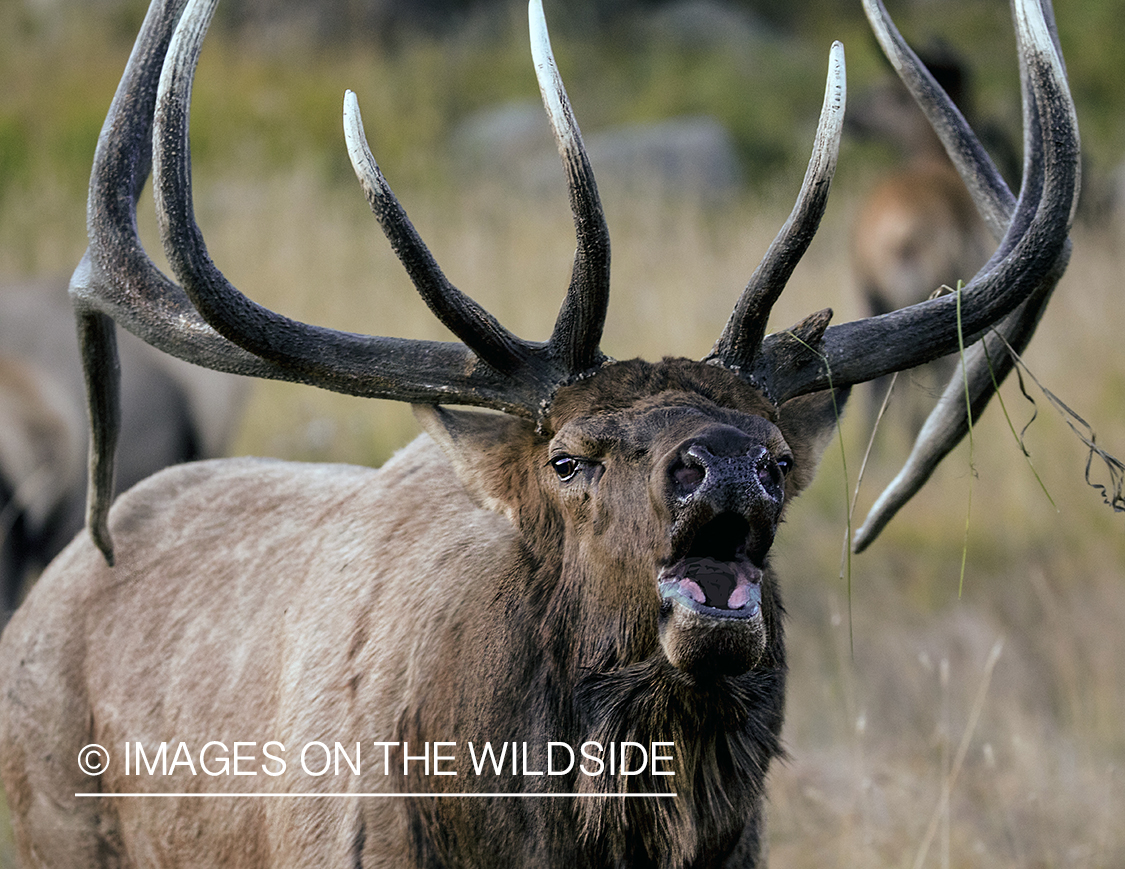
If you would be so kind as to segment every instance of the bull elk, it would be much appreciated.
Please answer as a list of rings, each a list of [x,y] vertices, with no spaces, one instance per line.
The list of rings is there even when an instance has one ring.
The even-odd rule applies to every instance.
[[[609,295],[609,242],[594,179],[551,53],[539,1],[530,2],[532,54],[566,172],[578,243],[571,281],[549,341],[520,340],[447,281],[394,198],[368,150],[354,96],[344,98],[347,147],[373,211],[424,299],[460,342],[428,342],[340,333],[284,319],[241,296],[211,263],[192,213],[186,124],[193,68],[214,2],[153,1],[100,140],[91,183],[91,245],[74,278],[98,438],[89,528],[54,562],[11,622],[0,644],[0,762],[20,853],[27,866],[663,866],[763,865],[765,774],[779,752],[786,674],[781,599],[769,552],[787,504],[809,483],[849,386],[950,353],[964,335],[1000,329],[1016,343],[1026,336],[1065,263],[1077,172],[1077,128],[1051,20],[1037,0],[1013,4],[1023,75],[1028,178],[1015,202],[954,109],[918,66],[876,0],[867,7],[874,27],[927,102],[985,211],[1008,228],[997,253],[961,295],[833,327],[827,310],[767,336],[767,313],[817,228],[834,168],[844,103],[843,49],[835,44],[812,158],[794,210],[744,291],[719,339],[704,360],[613,361],[598,348]],[[218,368],[414,403],[424,433],[379,470],[238,458],[185,465],[156,475],[121,497],[107,515],[114,420],[111,317],[171,353]],[[179,284],[162,276],[140,250],[133,209],[151,162],[164,243]],[[346,750],[341,774],[310,775],[296,763],[303,747]],[[110,751],[97,776],[77,763],[94,742]],[[971,387],[978,404],[993,385],[975,377]]]

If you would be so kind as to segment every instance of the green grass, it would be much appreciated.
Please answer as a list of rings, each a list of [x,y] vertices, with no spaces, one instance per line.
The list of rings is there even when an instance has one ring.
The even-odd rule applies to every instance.
[[[0,867],[7,869],[15,866],[15,849],[6,800],[2,788],[0,788]]]

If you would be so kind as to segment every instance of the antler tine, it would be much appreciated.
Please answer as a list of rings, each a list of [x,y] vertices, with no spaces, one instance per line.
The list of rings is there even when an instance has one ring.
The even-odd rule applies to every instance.
[[[784,334],[767,336],[752,373],[755,380],[769,385],[776,401],[833,386],[851,385],[917,365],[957,350],[958,325],[971,342],[1030,297],[1064,253],[1077,186],[1078,140],[1074,109],[1052,39],[1036,0],[1025,0],[1018,5],[1017,26],[1022,51],[1026,54],[1038,115],[1032,120],[1039,130],[1038,147],[1042,152],[1041,185],[1026,182],[1001,248],[960,294],[960,298],[945,296],[887,314],[827,328],[817,352],[809,352],[803,365],[790,364],[791,342]]]
[[[90,429],[87,469],[86,523],[93,541],[111,566],[114,562],[113,544],[108,529],[108,515],[115,489],[115,451],[121,424],[120,387],[120,372],[114,323],[111,318],[96,311],[75,310],[79,349],[82,360]]]
[[[720,337],[707,358],[733,370],[751,367],[764,336],[770,311],[782,292],[793,271],[814,237],[826,206],[832,178],[836,167],[846,101],[846,71],[843,45],[836,41],[831,47],[826,89],[811,156],[796,202],[789,216],[749,281],[734,309]]]
[[[944,390],[933,410],[927,418],[902,469],[876,500],[852,541],[853,552],[861,552],[868,547],[899,510],[924,485],[940,462],[967,435],[970,417],[975,422],[995,393],[997,387],[1013,369],[1015,362],[1010,350],[1021,353],[1034,331],[1056,284],[1068,264],[1071,247],[1068,243],[1055,265],[1026,302],[1021,305],[998,326],[965,352],[963,378],[960,368]]]
[[[856,553],[865,549],[898,511],[925,483],[936,466],[965,436],[972,420],[978,418],[1014,365],[1008,348],[1021,352],[1026,347],[1069,260],[1072,246],[1068,238],[1053,267],[1044,277],[1027,300],[1008,315],[977,344],[965,352],[963,377],[960,369],[955,372],[921,430],[906,463],[875,502],[852,542]],[[1020,52],[1020,82],[1024,107],[1024,185],[1027,190],[1020,195],[1042,195],[1042,135],[1032,73],[1024,53]],[[1051,5],[1038,7],[1061,73],[1064,68]],[[1000,179],[1004,196],[994,196],[990,204],[993,211],[1011,220],[1010,192]],[[981,204],[982,191],[969,186],[973,197],[987,222],[991,223]],[[1028,17],[1014,6],[1018,37],[1025,26],[1019,23]],[[1071,217],[1078,198],[1078,184],[1076,178],[1071,204]]]
[[[241,350],[216,333],[194,309],[183,290],[160,273],[144,251],[136,228],[136,206],[152,162],[152,130],[157,81],[170,39],[186,0],[153,0],[100,135],[90,182],[87,216],[90,245],[71,279],[70,296],[79,315],[106,314],[145,340],[187,361],[224,371],[262,377],[284,376],[269,364]]]
[[[577,237],[577,246],[570,285],[548,345],[552,353],[560,357],[565,368],[574,376],[601,365],[605,360],[599,349],[608,305],[610,281],[610,240],[595,180],[576,121],[552,52],[541,0],[529,0],[528,10],[532,53],[538,84],[566,172],[571,206]]]
[[[498,371],[512,374],[527,358],[532,347],[503,328],[494,317],[449,282],[416,231],[382,174],[368,145],[356,96],[348,89],[344,101],[344,131],[349,157],[374,215],[421,296],[431,311],[481,359]]]

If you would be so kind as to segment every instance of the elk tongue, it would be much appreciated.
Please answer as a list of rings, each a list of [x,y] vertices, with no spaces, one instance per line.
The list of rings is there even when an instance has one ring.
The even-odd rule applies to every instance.
[[[734,590],[730,595],[727,607],[733,610],[747,608],[755,610],[761,605],[761,584],[745,578],[740,574],[736,576],[738,580]]]
[[[713,609],[737,611],[746,615],[756,615],[761,603],[761,570],[743,557],[732,561],[722,561],[705,557],[689,557],[665,569],[660,576],[660,587],[663,598],[674,597]]]

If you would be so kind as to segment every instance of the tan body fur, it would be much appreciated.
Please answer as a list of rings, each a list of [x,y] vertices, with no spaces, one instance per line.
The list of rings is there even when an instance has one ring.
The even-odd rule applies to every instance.
[[[0,625],[32,579],[83,526],[86,490],[87,422],[81,362],[73,314],[63,281],[42,279],[0,286],[0,542],[6,547],[0,553]],[[124,332],[119,341],[123,369],[121,459],[117,471],[118,482],[124,489],[170,464],[223,454],[232,439],[246,392],[247,381],[180,362]]]
[[[956,289],[957,281],[967,282],[985,262],[991,252],[988,233],[953,165],[944,156],[919,159],[879,184],[866,199],[856,217],[853,234],[853,247],[855,275],[871,314],[885,313],[922,301],[944,286]]]
[[[867,315],[878,315],[907,307],[968,282],[989,259],[995,244],[965,185],[930,124],[897,77],[872,89],[849,110],[848,127],[860,138],[878,140],[891,146],[899,153],[899,166],[887,174],[865,197],[854,218],[851,231],[852,269]],[[910,372],[910,382],[931,397],[912,396],[908,401],[911,429],[917,430],[954,369],[954,358],[947,357]],[[956,58],[931,58],[926,63],[957,105],[966,105],[965,70]],[[872,412],[880,405],[890,381],[885,378],[873,382]]]
[[[113,515],[119,566],[110,570],[85,536],[78,539],[53,566],[5,636],[2,683],[29,700],[4,723],[4,740],[68,749],[57,765],[27,768],[5,755],[10,804],[20,820],[26,795],[17,783],[62,800],[28,806],[25,824],[57,826],[57,853],[25,855],[32,866],[95,866],[102,836],[127,843],[137,866],[278,866],[349,865],[361,803],[122,800],[101,804],[75,801],[73,792],[220,788],[225,791],[315,790],[320,787],[383,791],[392,780],[368,764],[364,779],[304,776],[290,756],[290,776],[156,777],[119,775],[124,740],[184,740],[197,753],[208,740],[259,742],[275,739],[294,746],[316,739],[361,743],[375,758],[374,740],[395,739],[408,685],[422,697],[426,682],[447,672],[449,634],[422,631],[401,602],[415,600],[424,575],[426,596],[460,595],[453,617],[470,622],[485,601],[464,578],[486,567],[478,562],[511,532],[496,515],[475,510],[425,438],[380,471],[344,466],[302,466],[254,460],[194,464],[150,479],[119,504]],[[70,754],[89,741],[103,744],[115,755],[110,774],[100,780],[82,777]],[[371,854],[402,854],[377,840],[399,808],[392,802],[367,802]],[[177,503],[175,539],[157,545],[171,501]],[[391,547],[379,540],[428,537],[434,547]],[[346,517],[341,523],[317,523],[312,513]],[[434,573],[433,559],[449,559],[450,570]],[[200,557],[206,551],[223,551],[220,561]],[[74,618],[81,618],[89,629],[75,632]],[[484,689],[491,677],[478,673]]]

